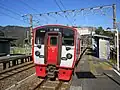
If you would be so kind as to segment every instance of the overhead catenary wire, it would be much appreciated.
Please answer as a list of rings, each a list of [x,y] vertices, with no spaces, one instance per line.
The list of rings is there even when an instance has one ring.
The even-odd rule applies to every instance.
[[[64,9],[65,10],[67,10],[65,6],[62,1],[63,0],[59,0],[60,3]],[[75,15],[73,16],[74,17],[70,16],[69,12],[68,15],[71,17],[69,18],[73,18],[75,17]],[[75,24],[75,20],[76,22],[75,18],[73,21],[73,24]],[[72,11],[72,13],[73,13],[73,12]]]
[[[45,15],[50,14],[55,14],[68,12],[70,13],[71,12],[78,12],[86,10],[96,10],[102,8],[100,9],[107,8],[111,8],[113,6],[111,5],[103,5],[105,6],[100,6],[89,8],[85,8],[77,9],[69,10],[65,10],[54,12],[40,13],[42,14],[38,13],[40,14],[34,14],[30,13],[33,15],[42,15],[47,14]]]
[[[18,13],[10,9],[4,7],[0,5],[0,8],[10,12],[16,15],[21,17],[22,16]]]
[[[24,21],[14,17],[8,14],[1,12],[0,11],[1,14],[9,17],[13,19],[26,23],[26,22],[24,22]],[[28,24],[29,23],[27,23],[27,24]]]
[[[72,22],[69,20],[68,16],[65,14],[65,17],[69,23],[73,26]],[[53,1],[56,3],[56,5],[58,6],[61,11],[63,11],[62,9],[56,0]],[[65,12],[64,12],[65,13]]]
[[[107,8],[112,8],[113,5],[106,5],[93,7],[83,8],[78,9],[66,10],[62,10],[62,9],[59,4],[56,3],[57,6],[59,7],[60,11],[53,12],[49,12],[36,14],[30,13],[34,16],[35,15],[36,17],[36,15],[41,16],[45,16],[49,15],[47,16],[51,15],[55,16],[53,15],[58,15],[62,16],[68,20],[69,21],[68,17],[65,17],[67,16],[63,14],[70,13],[72,12],[74,15],[75,18],[78,13],[79,15],[79,13],[87,10],[88,11],[92,11],[99,10]],[[27,15],[29,15],[28,13]],[[55,1],[56,0],[54,0],[54,1]],[[74,19],[74,21],[75,21],[75,20]]]
[[[7,11],[10,11],[16,14],[21,16],[22,12],[14,9],[11,7],[9,7],[4,4],[0,2],[0,5],[5,8],[10,10]]]
[[[25,5],[29,8],[33,10],[35,12],[39,13],[36,9],[32,7],[28,4],[23,1],[24,0],[20,0],[18,1]]]
[[[59,0],[59,1],[64,9],[66,10],[66,8],[61,0]]]
[[[38,13],[40,12],[36,9],[32,7],[28,4],[22,0],[19,0],[19,2],[20,2],[26,6],[30,9],[37,13]],[[36,16],[35,16],[37,20],[38,23],[38,19],[40,21],[42,20],[40,19]],[[44,18],[47,20],[45,16]],[[25,16],[27,15],[22,15]],[[30,14],[29,15],[30,17]],[[31,13],[31,15],[32,15],[32,14]],[[35,19],[34,18],[34,20],[35,20]],[[39,23],[40,23],[40,22],[39,21]]]
[[[10,12],[15,15],[22,17],[23,17],[21,14],[22,13],[18,13],[21,11],[17,12],[16,11],[9,8],[9,7],[2,3],[0,3],[0,8]],[[27,4],[23,2],[25,5]],[[30,7],[29,4],[28,6]],[[22,19],[25,20],[24,18]],[[2,6],[1,7],[1,5],[2,5]],[[4,6],[4,7],[3,8],[3,6]],[[28,19],[28,18],[27,17],[27,19]],[[34,19],[34,21],[35,21],[35,20]]]
[[[1,6],[2,5],[5,5],[1,3],[0,4],[2,4],[0,6],[0,8],[9,12],[10,12],[15,15],[21,17],[21,14],[18,13],[8,8],[9,7]],[[1,14],[7,16],[16,20],[20,20],[19,21],[29,24],[28,23],[24,21],[19,19],[19,18],[14,17],[11,15],[1,12],[0,11]]]
[[[66,18],[68,22],[70,22],[70,23],[73,27],[74,22],[76,22],[76,19],[73,20],[73,22],[72,24],[68,18],[65,14],[68,13],[74,13],[73,17],[74,19],[77,15],[78,14],[81,12],[88,10],[92,11],[97,10],[103,9],[106,8],[110,8],[113,6],[111,5],[98,6],[94,7],[84,8],[79,9],[67,10],[62,10],[62,8],[60,6],[58,3],[56,3],[59,8],[60,7],[59,10],[60,8],[60,11],[54,12],[50,12],[37,14],[31,14],[34,15],[45,16],[49,15],[47,16],[51,15],[55,15],[53,14],[57,15],[61,15],[59,16]],[[63,15],[62,16],[62,14],[63,14]]]

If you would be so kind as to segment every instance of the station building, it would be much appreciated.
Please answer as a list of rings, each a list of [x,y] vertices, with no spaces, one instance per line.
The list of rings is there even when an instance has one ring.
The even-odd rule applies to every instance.
[[[1,31],[0,32],[0,56],[2,56],[10,54],[10,42],[14,40],[17,40],[14,38],[5,37],[4,33]]]
[[[95,56],[101,59],[102,60],[106,60],[110,59],[110,42],[109,42],[111,38],[106,36],[94,34],[93,36],[92,34],[92,47],[95,53]]]

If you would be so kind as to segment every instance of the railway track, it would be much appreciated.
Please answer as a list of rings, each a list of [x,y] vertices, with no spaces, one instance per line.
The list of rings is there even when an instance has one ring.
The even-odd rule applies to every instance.
[[[20,65],[18,65],[14,67],[4,70],[0,72],[0,80],[4,80],[3,79],[11,76],[21,72],[29,69],[33,67],[34,67],[33,61],[29,61],[31,62],[27,62]]]
[[[32,89],[33,90],[68,90],[70,86],[71,82],[72,81],[67,82],[56,80],[57,81],[52,81],[48,78],[43,80],[37,85],[37,86]]]
[[[67,82],[57,80],[55,81],[51,81],[49,78],[43,79],[36,77],[35,73],[18,82],[5,89],[6,90],[68,90],[71,84],[71,81]]]

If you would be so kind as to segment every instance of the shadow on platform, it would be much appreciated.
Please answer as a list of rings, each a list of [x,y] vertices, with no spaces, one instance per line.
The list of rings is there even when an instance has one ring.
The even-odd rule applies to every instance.
[[[120,84],[119,80],[116,80],[112,77],[105,73],[102,73],[105,75],[110,79],[120,86]]]
[[[75,72],[78,79],[87,78],[92,78],[90,79],[96,78],[94,74],[88,71],[89,72]]]
[[[87,55],[96,56],[97,58],[97,52],[95,50],[89,49],[87,53],[85,54]]]

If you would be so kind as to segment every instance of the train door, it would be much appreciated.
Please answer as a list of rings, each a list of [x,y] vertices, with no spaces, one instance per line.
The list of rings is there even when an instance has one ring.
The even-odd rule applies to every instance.
[[[61,41],[61,34],[58,32],[48,32],[50,33],[45,33],[47,34],[45,40],[45,61],[47,65],[59,65],[60,63],[60,62],[61,58],[60,60],[61,54],[61,44],[62,46]]]

